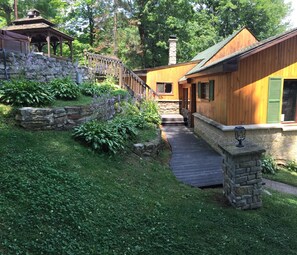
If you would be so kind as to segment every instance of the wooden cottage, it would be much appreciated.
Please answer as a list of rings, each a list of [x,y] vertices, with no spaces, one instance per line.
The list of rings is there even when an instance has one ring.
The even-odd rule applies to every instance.
[[[179,81],[185,74],[196,66],[198,61],[193,61],[185,63],[177,64],[171,64],[171,65],[145,69],[135,71],[136,74],[150,87],[158,93],[158,97],[157,99],[159,106],[161,114],[180,114],[181,103],[179,93]]]
[[[233,130],[236,125],[243,125],[247,130],[247,138],[265,147],[268,152],[278,159],[297,159],[297,29],[292,30],[260,42],[253,43],[252,37],[245,29],[238,32],[236,36],[230,36],[234,39],[227,39],[224,47],[220,47],[216,54],[208,53],[211,48],[196,56],[206,55],[202,61],[185,75],[185,79],[180,81],[182,92],[186,89],[194,94],[187,95],[183,94],[183,99],[191,98],[190,109],[194,117],[194,131],[201,136],[219,151],[217,143],[233,139]]]

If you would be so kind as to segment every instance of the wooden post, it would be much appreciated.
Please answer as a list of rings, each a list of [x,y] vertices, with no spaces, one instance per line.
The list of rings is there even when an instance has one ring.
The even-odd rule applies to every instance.
[[[46,39],[47,43],[48,51],[48,57],[50,57],[51,52],[50,48],[51,50],[50,39],[51,37],[49,32]]]
[[[59,38],[60,44],[60,56],[62,57],[63,56],[63,52],[62,51],[63,47],[62,43],[63,43],[62,37]]]

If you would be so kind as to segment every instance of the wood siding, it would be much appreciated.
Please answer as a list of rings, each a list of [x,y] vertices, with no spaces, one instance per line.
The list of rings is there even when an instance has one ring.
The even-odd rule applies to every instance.
[[[233,53],[249,46],[257,42],[258,42],[256,38],[254,36],[248,29],[244,29],[239,33],[228,43],[216,54],[205,64],[205,66],[220,59],[229,55]]]
[[[227,104],[226,100],[227,90],[227,86],[229,78],[229,75],[214,75],[216,76],[212,76],[201,78],[200,77],[193,80],[197,85],[199,81],[200,82],[209,82],[210,80],[214,80],[214,101],[211,101],[203,99],[198,98],[198,93],[196,93],[196,104],[197,112],[207,117],[215,120],[220,123],[225,124],[227,123]]]
[[[225,125],[258,124],[263,124],[267,123],[268,88],[269,81],[269,77],[281,77],[284,79],[297,79],[297,35],[276,45],[261,51],[255,54],[240,60],[237,72],[193,78],[194,82],[215,80],[215,100],[211,102],[197,98],[197,112],[205,116]]]
[[[181,65],[175,66],[167,66],[166,68],[162,69],[152,70],[147,72],[146,82],[150,87],[156,91],[156,83],[159,82],[172,83],[172,94],[168,95],[163,94],[159,95],[159,100],[179,100],[179,90],[178,81],[190,70],[198,63],[192,63],[190,64]]]
[[[227,124],[229,125],[246,124],[262,124],[267,123],[268,88],[269,81],[269,77],[281,77],[284,79],[297,79],[297,37],[292,38],[240,61],[238,71],[231,74],[231,79],[226,100],[228,101],[228,117]]]

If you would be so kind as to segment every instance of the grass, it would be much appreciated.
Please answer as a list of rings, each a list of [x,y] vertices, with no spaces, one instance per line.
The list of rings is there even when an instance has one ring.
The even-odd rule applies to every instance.
[[[291,172],[285,169],[286,168],[282,168],[278,170],[275,175],[269,174],[265,174],[264,177],[271,180],[277,181],[291,185],[297,187],[297,173],[295,172]]]
[[[53,104],[52,103],[52,107],[57,107],[74,106],[87,105],[92,103],[92,99],[94,98],[88,96],[82,95],[81,95],[75,100],[67,100],[69,101],[61,100],[55,100]]]
[[[158,133],[158,129],[157,131],[156,128],[151,126],[152,127],[148,127],[140,131],[135,140],[135,142],[139,143],[143,143],[148,142],[156,138]]]
[[[228,206],[220,189],[200,190],[183,185],[176,180],[168,167],[170,153],[168,149],[161,154],[158,160],[142,160],[128,151],[114,156],[97,154],[75,142],[71,137],[71,132],[29,132],[15,127],[10,120],[2,116],[0,122],[0,254],[155,254],[296,254],[297,246],[297,201],[296,197],[273,192],[273,196],[263,195],[263,208],[253,211],[238,211]],[[10,109],[1,106],[0,110],[7,115]]]

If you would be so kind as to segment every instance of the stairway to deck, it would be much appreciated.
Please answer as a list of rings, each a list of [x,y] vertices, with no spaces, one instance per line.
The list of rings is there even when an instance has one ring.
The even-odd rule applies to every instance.
[[[179,114],[163,114],[162,116],[161,114],[162,125],[170,125],[174,126],[181,125],[185,125],[185,121],[183,116]]]
[[[172,151],[172,156],[170,162],[170,166],[173,173],[179,181],[192,186],[201,188],[222,185],[223,181],[222,164],[222,156],[215,151],[201,138],[195,136],[192,130],[184,126],[168,125],[162,126],[162,128],[171,147]]]

